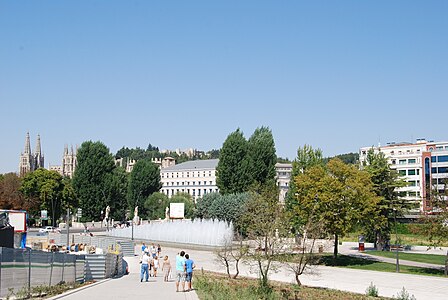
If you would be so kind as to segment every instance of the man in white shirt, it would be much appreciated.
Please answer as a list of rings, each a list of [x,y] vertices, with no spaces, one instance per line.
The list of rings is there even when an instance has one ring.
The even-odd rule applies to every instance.
[[[148,267],[150,263],[150,258],[148,254],[148,249],[146,248],[143,253],[143,255],[141,261],[141,283],[143,280],[144,274],[146,282],[148,282],[149,276],[149,272]]]

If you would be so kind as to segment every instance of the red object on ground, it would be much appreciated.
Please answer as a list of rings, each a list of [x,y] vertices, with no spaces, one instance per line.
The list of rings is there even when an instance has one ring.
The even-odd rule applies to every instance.
[[[363,252],[364,252],[365,248],[364,247],[364,243],[359,243],[359,246],[358,251]]]

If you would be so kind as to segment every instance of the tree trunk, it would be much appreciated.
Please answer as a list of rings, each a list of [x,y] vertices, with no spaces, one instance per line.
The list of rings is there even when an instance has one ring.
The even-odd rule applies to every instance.
[[[229,278],[231,278],[230,270],[229,267],[229,263],[227,259],[223,259],[225,260],[226,268],[227,273]]]
[[[296,271],[295,276],[296,282],[298,286],[301,286],[301,282],[299,278],[300,274],[297,272]]]
[[[233,279],[236,279],[239,274],[239,260],[238,258],[235,262],[236,273],[235,274],[233,277]]]
[[[448,250],[447,253],[445,263],[445,270],[444,272],[445,276],[448,276]]]
[[[335,242],[334,249],[333,258],[335,259],[337,258],[338,250],[338,242],[339,244],[338,236],[339,235],[335,234]]]

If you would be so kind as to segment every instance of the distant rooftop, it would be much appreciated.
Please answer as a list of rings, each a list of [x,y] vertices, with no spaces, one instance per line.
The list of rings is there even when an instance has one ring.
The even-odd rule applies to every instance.
[[[179,164],[165,168],[163,171],[174,171],[185,170],[206,169],[216,169],[219,159],[210,159],[208,160],[197,160],[189,161]]]

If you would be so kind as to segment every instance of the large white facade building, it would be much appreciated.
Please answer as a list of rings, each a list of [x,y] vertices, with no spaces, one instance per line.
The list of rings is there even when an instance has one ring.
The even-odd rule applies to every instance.
[[[218,159],[213,159],[209,160],[199,160],[189,161],[176,165],[161,169],[161,179],[162,185],[161,192],[165,194],[170,198],[178,193],[186,193],[191,195],[194,200],[201,197],[206,194],[219,191],[216,182],[216,168],[218,163]]]
[[[443,192],[448,179],[448,142],[439,142],[427,141],[424,139],[420,139],[415,143],[390,143],[385,146],[373,147],[375,152],[383,152],[388,160],[391,168],[396,169],[398,172],[408,184],[406,187],[398,188],[399,196],[410,201],[419,201],[421,211],[427,211],[431,210],[429,203],[431,193],[435,190]],[[359,156],[360,164],[363,165],[367,159],[367,153],[371,147],[364,147],[360,149]]]

